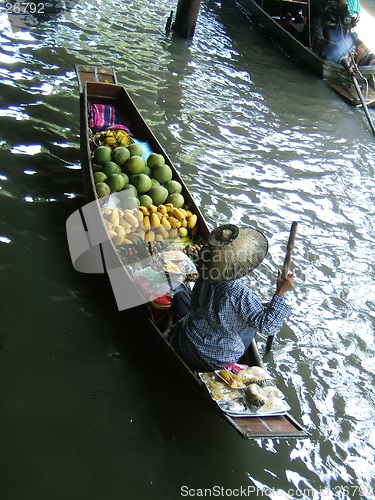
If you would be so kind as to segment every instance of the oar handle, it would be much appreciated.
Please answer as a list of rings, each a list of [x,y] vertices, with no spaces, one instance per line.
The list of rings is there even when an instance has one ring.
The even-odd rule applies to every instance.
[[[286,253],[283,265],[281,274],[284,279],[288,276],[288,273],[292,255],[293,251],[297,228],[297,223],[295,220],[292,224],[288,241],[286,249]]]
[[[281,274],[283,278],[286,278],[288,275],[289,268],[293,251],[297,228],[297,223],[295,220],[292,224],[288,241],[286,249],[286,254],[284,259],[284,263],[282,269]],[[269,335],[267,339],[266,347],[266,351],[270,351],[273,343],[274,335]]]
[[[267,352],[271,350],[274,337],[274,335],[269,335],[267,339],[266,348],[266,350]]]
[[[346,68],[352,80],[357,93],[362,105],[364,111],[370,126],[371,132],[372,130],[373,135],[375,135],[375,127],[373,123],[367,106],[361,90],[358,83],[356,76],[353,69],[350,65],[348,60],[345,58],[343,58],[342,61],[343,66]],[[353,59],[353,62],[358,72],[358,68]]]

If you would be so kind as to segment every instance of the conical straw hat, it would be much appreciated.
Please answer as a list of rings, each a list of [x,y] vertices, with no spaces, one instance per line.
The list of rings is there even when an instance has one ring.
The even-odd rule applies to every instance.
[[[200,274],[202,278],[215,282],[229,281],[238,279],[248,274],[258,266],[266,256],[268,249],[268,243],[266,238],[259,230],[249,227],[241,227],[231,224],[227,224],[218,227],[211,232],[208,237],[207,244],[200,250],[197,266]]]

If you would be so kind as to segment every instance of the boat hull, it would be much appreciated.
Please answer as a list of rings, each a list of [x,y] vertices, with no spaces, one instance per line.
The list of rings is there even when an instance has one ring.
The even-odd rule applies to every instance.
[[[99,103],[107,103],[115,106],[123,120],[128,124],[131,131],[138,139],[148,142],[152,150],[157,153],[162,154],[173,172],[173,177],[181,183],[183,196],[187,205],[198,218],[200,234],[205,239],[210,231],[200,211],[174,165],[140,114],[124,87],[117,84],[115,74],[111,69],[77,66],[76,71],[79,83],[81,103],[81,163],[83,180],[87,201],[95,204],[100,214],[100,204],[96,192],[91,163],[92,148],[90,138],[91,134],[88,118],[88,104]],[[210,397],[203,383],[196,374],[192,372],[184,361],[169,344],[153,319],[149,303],[133,308],[129,313],[136,315],[142,328],[143,335],[147,336],[147,341],[152,342],[163,357],[178,372],[185,382],[192,386],[213,410],[218,415],[236,429],[243,438],[258,438],[305,437],[308,433],[288,414],[276,417],[250,417],[233,418],[221,410],[217,404]],[[115,261],[117,266],[121,265],[115,246],[111,243],[101,253],[104,257],[103,269],[107,269],[109,261]],[[246,354],[248,364],[260,366],[264,365],[254,340]],[[123,279],[126,287],[134,286],[128,272],[123,268]],[[130,311],[123,311],[125,315]]]
[[[291,58],[300,63],[326,82],[328,86],[349,103],[356,106],[362,104],[350,76],[343,65],[321,59],[310,47],[311,43],[311,35],[306,27],[306,35],[303,40],[304,44],[293,35],[298,34],[296,30],[292,33],[283,28],[279,19],[290,12],[294,17],[301,9],[304,16],[308,15],[306,2],[286,0],[279,2],[272,0],[235,0],[236,4],[259,23],[271,37]],[[357,79],[361,88],[367,106],[375,106],[375,66],[360,66],[360,74]],[[276,4],[282,5],[277,11],[272,10]]]

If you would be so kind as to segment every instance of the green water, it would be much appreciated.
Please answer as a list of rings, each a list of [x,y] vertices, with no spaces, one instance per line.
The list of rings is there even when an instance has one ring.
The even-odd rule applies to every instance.
[[[164,35],[165,21],[177,2],[105,1],[81,2],[27,31],[12,33],[4,9],[1,13],[0,92],[0,273],[1,467],[1,497],[5,500],[69,500],[172,499],[203,495],[275,498],[372,498],[375,479],[374,377],[375,373],[374,322],[375,309],[374,268],[375,157],[374,140],[363,112],[342,102],[325,84],[284,57],[232,3],[223,10],[217,2],[203,2],[192,41]],[[278,377],[296,419],[302,423],[311,435],[303,440],[244,441],[193,392],[154,349],[132,317],[117,311],[110,287],[100,276],[79,274],[72,268],[65,233],[66,218],[85,203],[79,165],[79,100],[74,63],[116,67],[119,82],[124,84],[192,192],[210,227],[229,221],[255,224],[269,239],[271,253],[249,281],[263,299],[271,297],[292,221],[299,220],[294,262],[296,271],[295,290],[288,296],[293,313],[265,359],[268,369]],[[260,351],[264,353],[265,338],[259,338]]]

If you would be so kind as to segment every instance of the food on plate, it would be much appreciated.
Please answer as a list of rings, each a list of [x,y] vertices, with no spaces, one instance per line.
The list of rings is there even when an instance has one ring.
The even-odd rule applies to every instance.
[[[212,399],[215,400],[222,410],[236,416],[255,416],[259,414],[265,415],[280,414],[287,412],[290,408],[284,399],[284,394],[276,387],[272,385],[263,387],[254,382],[243,390],[238,390],[238,388],[229,386],[228,382],[219,377],[224,376],[225,380],[234,374],[226,370],[203,373],[198,374],[205,384]]]
[[[242,401],[241,391],[238,391],[229,387],[228,384],[219,379],[214,372],[210,373],[202,373],[200,376],[202,380],[206,385],[209,392],[212,398],[217,401]]]
[[[257,383],[262,385],[265,383],[269,384],[273,380],[269,373],[263,368],[257,366],[253,366],[248,368],[238,371],[237,375],[244,384],[253,383]]]
[[[269,386],[261,387],[255,383],[251,383],[245,390],[245,399],[251,404],[257,403],[264,404],[268,399],[272,397],[276,397],[282,399],[284,398],[284,394],[275,386]]]
[[[270,397],[266,402],[264,405],[259,408],[259,412],[276,412],[281,412],[288,411],[290,408],[286,402],[282,399],[277,397]]]
[[[220,370],[219,372],[219,376],[220,376],[232,387],[240,388],[245,387],[244,383],[242,381],[237,375],[226,370]]]

